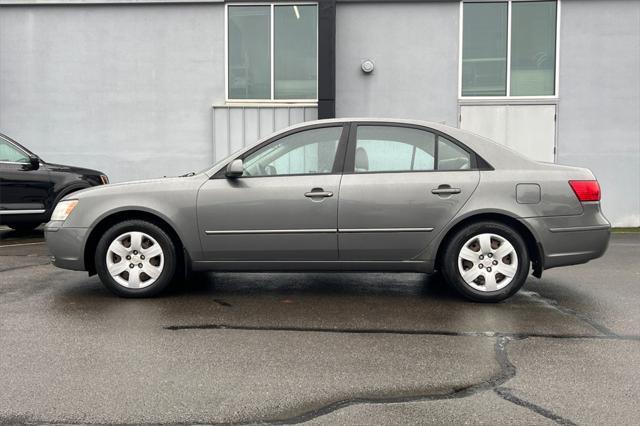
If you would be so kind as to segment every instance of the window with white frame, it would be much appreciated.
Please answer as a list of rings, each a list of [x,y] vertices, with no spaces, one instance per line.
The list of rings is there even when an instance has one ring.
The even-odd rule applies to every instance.
[[[262,5],[235,4],[227,6],[227,99],[231,101],[315,101],[317,97],[317,79],[318,13],[316,4],[302,3],[277,3]]]
[[[556,95],[557,10],[557,1],[509,1],[464,1],[462,5],[462,40],[460,93],[462,97],[535,97]]]

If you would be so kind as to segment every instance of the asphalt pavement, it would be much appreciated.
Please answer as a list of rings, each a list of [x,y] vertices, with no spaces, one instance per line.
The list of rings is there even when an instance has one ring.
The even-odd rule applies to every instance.
[[[155,299],[133,300],[116,298],[102,287],[97,277],[52,267],[40,232],[24,236],[0,227],[0,423],[291,424],[620,424],[637,425],[640,414],[640,233],[615,234],[605,256],[588,264],[545,271],[541,281],[532,277],[516,296],[499,304],[468,303],[449,290],[438,275],[375,273],[202,274]]]

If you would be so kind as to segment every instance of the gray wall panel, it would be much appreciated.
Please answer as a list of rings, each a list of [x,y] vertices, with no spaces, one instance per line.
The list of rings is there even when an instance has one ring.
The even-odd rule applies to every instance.
[[[566,0],[562,2],[560,50],[560,99],[558,127],[558,162],[589,167],[600,181],[603,193],[603,209],[608,218],[617,226],[640,226],[640,2],[620,0],[614,1],[588,1]]]
[[[0,130],[23,143],[46,160],[96,168],[105,172],[115,181],[178,174],[205,167],[213,161],[211,105],[224,99],[224,7],[219,4],[206,5],[72,6],[0,7]]]
[[[459,2],[429,3],[413,3],[399,2],[395,4],[378,3],[362,4],[341,3],[337,5],[336,82],[336,113],[337,117],[354,116],[363,116],[411,118],[443,122],[456,127],[459,20]],[[364,74],[361,70],[361,61],[371,59],[375,64],[375,70],[370,74]]]
[[[317,116],[317,107],[311,107],[280,105],[282,106],[237,106],[221,105],[213,107],[214,134],[213,145],[215,149],[215,159],[219,160],[246,146],[252,145],[260,139],[273,133],[277,130],[305,121],[315,120]]]

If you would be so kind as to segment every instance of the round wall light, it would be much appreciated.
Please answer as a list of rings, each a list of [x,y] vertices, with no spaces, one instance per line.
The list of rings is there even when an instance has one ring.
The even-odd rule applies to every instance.
[[[374,62],[368,59],[366,60],[364,60],[361,64],[361,68],[364,73],[371,73],[374,69]]]

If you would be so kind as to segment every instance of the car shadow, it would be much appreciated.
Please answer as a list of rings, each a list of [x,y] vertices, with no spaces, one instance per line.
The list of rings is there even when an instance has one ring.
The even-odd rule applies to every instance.
[[[176,280],[161,297],[185,297],[208,294],[235,296],[244,295],[316,295],[385,296],[404,296],[461,300],[459,296],[447,286],[440,274],[398,273],[328,272],[250,273],[195,273],[187,279]]]
[[[20,231],[14,230],[5,226],[0,225],[0,243],[11,243],[9,242],[24,243],[35,242],[44,240],[44,236],[43,225],[33,230],[27,231]]]
[[[460,297],[445,284],[439,274],[386,273],[204,273],[176,283],[159,297],[147,299],[124,299],[113,295],[102,287],[97,277],[77,279],[55,290],[51,307],[66,318],[78,318],[98,324],[118,326],[123,323],[156,329],[205,328],[275,330],[357,330],[402,332],[493,333],[592,334],[593,329],[576,318],[556,309],[529,290],[522,291],[506,301],[494,304],[473,303]]]

